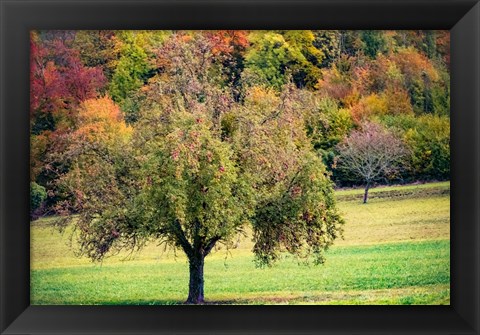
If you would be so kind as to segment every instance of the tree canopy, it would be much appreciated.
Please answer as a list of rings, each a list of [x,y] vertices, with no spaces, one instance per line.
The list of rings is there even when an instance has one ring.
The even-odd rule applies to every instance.
[[[373,182],[382,179],[392,178],[402,170],[407,168],[403,159],[407,152],[406,148],[402,141],[393,134],[388,132],[380,126],[372,123],[365,123],[360,130],[354,131],[338,145],[339,154],[338,163],[339,168],[349,171],[365,181],[364,203],[367,202],[369,188]]]
[[[303,261],[324,262],[323,253],[341,234],[343,221],[334,201],[333,186],[366,185],[366,190],[376,182],[449,179],[450,141],[449,33],[442,31],[355,31],[333,30],[263,31],[220,30],[216,31],[32,31],[31,36],[31,217],[56,213],[64,224],[74,223],[81,253],[96,261],[121,249],[138,249],[153,239],[187,254],[190,266],[189,303],[199,303],[204,301],[203,280],[204,259],[219,242],[231,247],[234,237],[249,228],[253,235],[255,260],[258,266],[271,265],[286,251]],[[347,163],[365,170],[372,161],[382,168],[371,167],[372,173],[368,175],[344,168],[350,153],[368,153],[360,163]],[[360,146],[370,143],[370,151]]]
[[[151,79],[145,90],[145,107],[140,110],[137,122],[129,127],[121,117],[120,110],[109,97],[85,101],[80,106],[76,130],[69,136],[70,149],[59,159],[70,164],[69,171],[60,177],[56,187],[65,191],[66,200],[59,202],[57,212],[62,214],[65,222],[72,221],[78,227],[81,252],[95,260],[100,260],[110,251],[140,247],[149,240],[158,240],[186,253],[190,264],[190,290],[187,302],[200,303],[204,301],[203,282],[203,261],[217,243],[228,244],[250,224],[254,235],[254,251],[258,265],[272,265],[283,249],[305,260],[312,254],[316,263],[323,262],[323,252],[341,233],[342,220],[335,205],[332,182],[320,158],[315,153],[306,133],[304,112],[301,108],[304,97],[294,85],[285,85],[281,92],[259,87],[252,90],[243,103],[237,103],[222,84],[222,75],[215,70],[216,63],[209,39],[179,34],[158,50],[157,58],[164,61],[160,73]]]

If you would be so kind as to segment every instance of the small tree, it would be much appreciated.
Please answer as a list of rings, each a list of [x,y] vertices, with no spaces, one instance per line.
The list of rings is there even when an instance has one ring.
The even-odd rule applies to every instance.
[[[401,140],[378,124],[368,122],[362,125],[360,130],[354,131],[337,146],[339,153],[338,164],[338,168],[351,173],[362,179],[365,183],[365,190],[363,199],[363,203],[367,202],[369,189],[372,183],[380,179],[393,177],[399,173],[404,167],[404,160],[406,153],[406,148]]]

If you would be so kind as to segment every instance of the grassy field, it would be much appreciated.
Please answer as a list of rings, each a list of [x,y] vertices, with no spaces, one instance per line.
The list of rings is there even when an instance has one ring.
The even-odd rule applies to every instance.
[[[340,190],[336,192],[340,208],[346,221],[344,239],[338,241],[326,254],[326,263],[321,266],[299,265],[296,260],[287,256],[274,267],[263,269],[255,268],[251,251],[252,243],[248,237],[239,238],[238,248],[229,251],[219,248],[205,259],[205,296],[209,303],[228,304],[450,304],[450,183],[439,183],[377,188],[370,191],[371,197],[368,204],[362,204],[363,190]],[[187,298],[188,266],[184,256],[151,244],[135,255],[122,254],[106,259],[102,264],[92,264],[88,259],[76,258],[68,243],[69,230],[62,235],[51,227],[48,218],[32,222],[31,237],[31,304],[180,304]]]

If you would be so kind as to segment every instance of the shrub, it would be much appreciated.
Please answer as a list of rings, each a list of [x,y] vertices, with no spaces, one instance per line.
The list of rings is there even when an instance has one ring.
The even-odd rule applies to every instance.
[[[442,180],[449,179],[450,173],[450,120],[445,117],[440,117],[427,115],[418,118],[418,123],[416,128],[409,129],[405,134],[405,141],[412,151],[411,162],[415,174],[417,178]]]
[[[46,188],[40,185],[35,182],[31,182],[30,185],[30,214],[34,213],[37,209],[41,207],[42,203],[46,200],[47,196]]]
[[[411,171],[407,177],[411,179],[436,180],[444,180],[449,178],[450,174],[450,119],[444,116],[426,115],[418,117],[410,115],[400,115],[396,116],[386,116],[381,118],[382,123],[396,132],[401,136],[410,149],[410,159]]]

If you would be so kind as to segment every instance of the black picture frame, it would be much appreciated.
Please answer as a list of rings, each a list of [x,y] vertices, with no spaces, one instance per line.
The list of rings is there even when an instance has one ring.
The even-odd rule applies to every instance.
[[[207,0],[138,0],[83,0],[0,0],[1,47],[0,144],[0,234],[1,242],[0,263],[0,334],[147,334],[154,333],[231,334],[235,333],[268,334],[480,334],[479,224],[480,52],[480,4],[473,0],[336,0]],[[29,243],[29,30],[34,29],[225,29],[447,29],[451,31],[451,156],[452,160],[451,193],[451,306],[442,306],[181,306],[29,306],[30,262]]]

